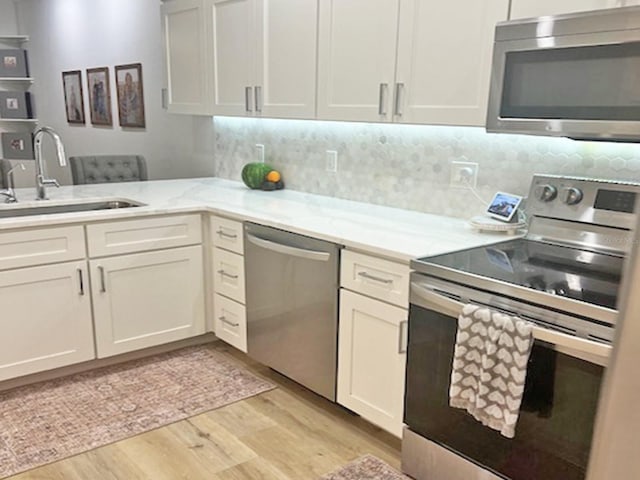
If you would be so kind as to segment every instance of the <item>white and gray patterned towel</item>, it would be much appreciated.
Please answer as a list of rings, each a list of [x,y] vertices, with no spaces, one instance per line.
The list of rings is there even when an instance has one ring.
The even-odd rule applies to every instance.
[[[465,305],[458,319],[458,326],[449,394],[450,406],[465,409],[484,425],[499,431],[504,437],[513,438],[525,385],[527,364],[533,343],[532,324],[521,319],[473,305]]]

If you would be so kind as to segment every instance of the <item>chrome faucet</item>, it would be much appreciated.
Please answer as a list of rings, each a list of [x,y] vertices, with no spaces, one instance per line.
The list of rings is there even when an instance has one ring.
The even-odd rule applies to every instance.
[[[11,168],[6,174],[5,182],[8,188],[0,190],[0,195],[5,196],[5,203],[15,203],[18,201],[15,192],[14,171],[18,168],[24,171],[25,167],[23,163],[19,163]]]
[[[46,178],[44,161],[42,155],[42,138],[45,133],[49,134],[53,139],[55,146],[57,159],[61,167],[67,166],[65,151],[60,136],[54,130],[49,127],[41,127],[34,133],[34,145],[36,169],[36,183],[37,195],[36,200],[44,200],[48,199],[46,193],[46,186],[60,186],[57,180]]]

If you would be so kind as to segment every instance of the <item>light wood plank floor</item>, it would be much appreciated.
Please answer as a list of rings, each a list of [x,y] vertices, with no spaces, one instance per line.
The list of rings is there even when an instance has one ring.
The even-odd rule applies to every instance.
[[[221,480],[274,479],[295,480],[315,479],[367,453],[375,455],[398,469],[400,461],[400,441],[342,408],[310,392],[284,377],[219,342],[214,342],[210,347],[226,353],[246,364],[251,371],[273,382],[278,386],[275,390],[130,438],[11,477],[11,480],[133,480],[143,479],[164,480]]]

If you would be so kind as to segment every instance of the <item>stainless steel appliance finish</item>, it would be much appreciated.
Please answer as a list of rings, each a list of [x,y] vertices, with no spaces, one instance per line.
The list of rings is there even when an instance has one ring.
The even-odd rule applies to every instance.
[[[582,480],[585,474],[602,376],[609,359],[617,314],[617,299],[623,262],[632,245],[640,185],[624,182],[536,174],[532,181],[525,212],[531,226],[526,237],[413,261],[411,281],[405,422],[408,426],[403,442],[403,470],[416,478],[437,478],[443,465],[465,478],[492,478],[496,475],[509,479]],[[508,440],[478,423],[463,411],[449,407],[447,395],[458,314],[467,303],[484,306],[524,318],[534,323],[535,344],[530,358],[524,397],[515,438]]]
[[[252,223],[244,224],[248,355],[332,401],[336,399],[338,291],[339,287],[339,247],[335,244]]]
[[[640,106],[638,102],[640,91],[640,7],[625,7],[598,11],[501,22],[496,27],[489,102],[486,127],[487,131],[571,137],[581,139],[640,141]]]

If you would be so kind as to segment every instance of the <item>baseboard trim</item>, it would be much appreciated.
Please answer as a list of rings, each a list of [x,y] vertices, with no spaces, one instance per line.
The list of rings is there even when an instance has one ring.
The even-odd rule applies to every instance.
[[[96,359],[51,370],[36,373],[17,378],[7,380],[0,382],[0,392],[38,382],[50,380],[94,369],[113,365],[131,360],[135,360],[153,355],[167,352],[186,347],[200,345],[219,341],[212,332],[203,335],[161,345],[122,354],[102,359]]]

